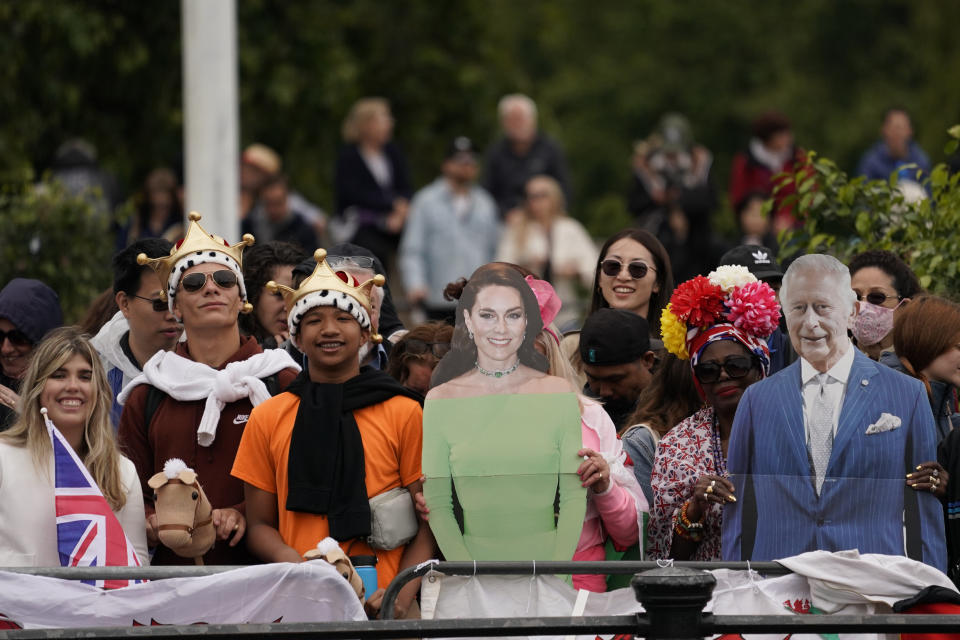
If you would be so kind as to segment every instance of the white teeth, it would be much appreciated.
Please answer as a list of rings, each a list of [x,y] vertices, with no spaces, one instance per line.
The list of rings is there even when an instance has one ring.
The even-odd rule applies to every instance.
[[[614,290],[615,293],[630,293],[634,292],[634,289],[622,287],[615,287]]]
[[[76,407],[80,406],[81,402],[79,399],[65,399],[60,401],[60,405],[61,404],[65,406]]]

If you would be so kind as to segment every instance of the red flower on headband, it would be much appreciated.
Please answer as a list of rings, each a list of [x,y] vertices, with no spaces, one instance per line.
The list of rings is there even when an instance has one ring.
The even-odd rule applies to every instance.
[[[732,291],[727,302],[728,312],[727,317],[729,322],[753,335],[766,338],[777,328],[780,315],[780,311],[775,292],[768,284],[761,282],[751,282],[736,288]]]
[[[721,320],[724,311],[723,300],[724,294],[722,289],[703,276],[698,276],[683,283],[676,288],[671,299],[671,311],[682,321],[693,327],[705,327],[716,323]]]

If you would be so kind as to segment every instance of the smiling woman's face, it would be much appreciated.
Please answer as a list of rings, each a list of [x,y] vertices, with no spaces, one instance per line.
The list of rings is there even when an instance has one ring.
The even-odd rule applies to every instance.
[[[472,309],[464,314],[466,325],[472,335],[478,351],[478,359],[483,367],[484,361],[488,362],[490,367],[502,369],[501,362],[511,366],[524,340],[527,321],[522,298],[519,292],[512,287],[500,285],[489,285],[479,291]]]
[[[641,243],[631,238],[622,238],[611,245],[601,260],[618,260],[622,265],[619,273],[615,276],[608,276],[602,270],[599,275],[599,286],[603,297],[611,308],[630,311],[646,318],[652,294],[658,291],[656,264],[653,254]],[[627,266],[633,262],[644,262],[649,268],[643,278],[635,279],[630,276]]]

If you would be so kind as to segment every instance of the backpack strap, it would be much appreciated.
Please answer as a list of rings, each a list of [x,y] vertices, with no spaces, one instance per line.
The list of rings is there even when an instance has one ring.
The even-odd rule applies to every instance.
[[[153,385],[148,385],[144,408],[144,422],[145,432],[149,432],[149,428],[153,418],[162,401],[168,394]]]

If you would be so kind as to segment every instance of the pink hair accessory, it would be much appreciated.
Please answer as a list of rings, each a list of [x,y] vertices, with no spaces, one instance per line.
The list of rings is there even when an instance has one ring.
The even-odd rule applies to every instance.
[[[544,327],[546,327],[552,323],[561,309],[562,303],[559,297],[550,283],[544,280],[536,279],[532,275],[528,275],[524,278],[533,291],[538,302],[540,313]]]

